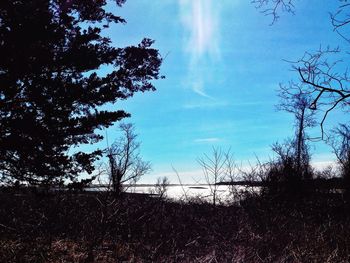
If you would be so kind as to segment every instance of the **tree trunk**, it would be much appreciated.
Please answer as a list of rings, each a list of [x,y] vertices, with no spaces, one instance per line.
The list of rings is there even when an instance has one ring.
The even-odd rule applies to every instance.
[[[297,176],[300,177],[301,177],[302,172],[301,171],[301,165],[302,149],[304,142],[303,133],[304,135],[304,120],[305,108],[302,108],[301,111],[301,116],[299,120],[299,125],[297,139],[297,149],[296,153],[297,161]]]

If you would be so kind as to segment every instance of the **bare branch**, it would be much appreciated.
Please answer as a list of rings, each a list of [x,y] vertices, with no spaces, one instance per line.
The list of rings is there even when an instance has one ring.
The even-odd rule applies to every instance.
[[[279,13],[281,12],[285,12],[293,14],[295,13],[295,7],[293,3],[293,0],[252,0],[251,3],[255,5],[256,8],[261,10],[261,14],[262,13],[266,16],[272,16],[272,20],[271,25],[273,24],[280,18]]]
[[[341,4],[338,8],[338,10],[334,13],[330,13],[330,17],[331,21],[334,31],[338,33],[343,39],[350,43],[350,39],[348,35],[348,30],[346,33],[345,27],[350,24],[350,4],[346,3],[348,4]]]
[[[302,58],[297,61],[291,62],[293,65],[293,69],[297,71],[300,78],[301,86],[303,92],[313,97],[309,102],[308,109],[316,110],[320,110],[324,108],[324,113],[320,125],[322,134],[321,138],[324,139],[325,132],[324,129],[324,124],[330,112],[340,105],[347,106],[349,105],[350,91],[350,79],[348,75],[347,70],[343,70],[343,61],[340,59],[334,59],[341,54],[339,48],[332,49],[328,47],[325,49],[320,48],[320,49],[313,53],[305,52]],[[329,61],[329,57],[333,58],[332,62]],[[284,92],[287,93],[285,88]]]

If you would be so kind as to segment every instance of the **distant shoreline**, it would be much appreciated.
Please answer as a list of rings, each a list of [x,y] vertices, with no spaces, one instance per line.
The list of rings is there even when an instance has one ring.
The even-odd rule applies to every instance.
[[[170,184],[166,185],[169,187],[186,186],[200,186],[217,185],[217,186],[221,185],[225,186],[232,185],[253,186],[262,186],[263,184],[262,182],[258,181],[251,181],[253,182],[247,181],[237,181],[235,182],[219,182],[215,184],[199,183],[174,184]],[[125,184],[122,186],[129,187],[153,187],[157,184],[153,183],[155,184]],[[90,185],[89,188],[100,187],[110,187],[110,185],[104,184],[92,184],[94,185]]]

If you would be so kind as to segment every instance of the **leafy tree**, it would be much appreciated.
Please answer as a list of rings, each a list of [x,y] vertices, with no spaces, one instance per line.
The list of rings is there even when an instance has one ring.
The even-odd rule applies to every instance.
[[[32,184],[42,184],[59,183],[66,179],[75,180],[80,173],[86,172],[90,174],[94,171],[94,162],[103,153],[99,150],[88,153],[77,150],[70,153],[71,148],[84,144],[93,144],[103,139],[96,131],[130,115],[122,110],[102,110],[101,106],[131,97],[135,92],[156,90],[151,81],[159,78],[159,69],[162,60],[157,50],[151,47],[153,41],[145,38],[139,45],[122,48],[113,47],[109,38],[102,35],[104,28],[108,28],[111,23],[125,23],[124,19],[105,10],[107,0],[88,1],[78,0],[2,0],[0,6],[0,175],[4,181],[11,182],[15,180]],[[102,66],[111,70],[105,75],[98,74]],[[115,0],[116,5],[121,6],[126,0]]]

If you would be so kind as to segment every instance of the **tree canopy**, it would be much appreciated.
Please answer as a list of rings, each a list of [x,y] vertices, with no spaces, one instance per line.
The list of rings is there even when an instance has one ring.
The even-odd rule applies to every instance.
[[[107,4],[106,0],[91,1],[75,0],[5,0],[0,2],[0,175],[4,181],[18,181],[32,184],[45,183],[58,183],[65,179],[75,180],[81,172],[93,173],[94,167],[93,163],[102,154],[101,149],[88,153],[80,151],[68,153],[71,148],[83,144],[92,144],[104,139],[96,131],[130,115],[122,110],[102,110],[101,106],[131,97],[135,92],[156,90],[151,81],[159,78],[159,70],[162,60],[158,51],[151,47],[153,41],[145,38],[139,45],[120,48],[113,47],[109,38],[102,35],[103,29],[109,27],[110,23],[125,23],[124,19],[104,10]],[[104,75],[99,74],[99,69],[106,64],[111,71]],[[117,6],[121,6],[126,0],[114,0]]]

